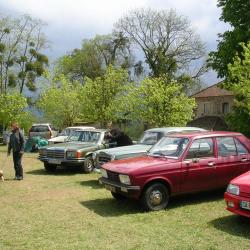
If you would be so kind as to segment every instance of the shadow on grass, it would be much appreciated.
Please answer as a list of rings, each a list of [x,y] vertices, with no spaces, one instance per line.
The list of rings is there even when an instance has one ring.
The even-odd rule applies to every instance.
[[[249,239],[250,231],[250,219],[248,219],[248,218],[235,215],[230,215],[225,217],[219,218],[214,220],[209,223],[217,229],[221,231],[225,232],[234,236],[238,236],[244,238]]]
[[[223,199],[223,197],[225,190],[223,189],[219,190],[211,191],[207,192],[203,192],[194,194],[188,194],[175,197],[172,197],[168,206],[168,209],[173,209],[177,207],[188,205],[192,205],[199,204],[206,202],[211,202],[221,200]]]
[[[37,175],[55,175],[53,176],[60,175],[70,175],[83,174],[81,170],[78,168],[63,168],[61,167],[52,172],[49,172],[44,169],[38,169],[26,172],[26,174]]]
[[[135,200],[126,199],[118,201],[113,198],[110,199],[99,199],[81,202],[82,205],[93,211],[101,216],[106,217],[120,216],[127,214],[134,214],[144,212],[139,202]],[[214,192],[208,192],[196,194],[185,195],[177,197],[172,198],[169,204],[167,209],[174,209],[181,206],[198,204],[206,202],[212,202],[223,199],[224,190],[219,190]],[[97,183],[99,182],[94,180],[90,180],[82,183],[84,185],[94,185],[91,187],[97,188],[101,188],[103,187]]]
[[[103,187],[100,183],[99,185],[98,179],[91,179],[93,180],[88,180],[79,182],[80,185],[88,187],[92,187],[94,189],[103,189]]]
[[[109,217],[120,216],[130,214],[134,214],[141,213],[142,211],[137,201],[127,199],[121,200],[119,201],[112,198],[108,199],[108,198],[104,199],[99,199],[86,201],[80,202],[83,206],[94,212],[99,215],[105,217]]]

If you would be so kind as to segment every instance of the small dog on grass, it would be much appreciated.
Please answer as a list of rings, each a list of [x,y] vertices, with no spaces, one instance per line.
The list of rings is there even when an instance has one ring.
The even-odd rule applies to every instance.
[[[0,177],[1,181],[4,181],[4,175],[2,170],[0,170]]]

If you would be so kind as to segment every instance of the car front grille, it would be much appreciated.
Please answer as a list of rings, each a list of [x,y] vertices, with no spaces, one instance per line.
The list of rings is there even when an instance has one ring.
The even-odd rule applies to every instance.
[[[64,158],[65,154],[64,150],[47,150],[47,157],[50,158]]]
[[[111,171],[107,171],[108,179],[112,181],[120,183],[119,174]]]
[[[98,162],[101,166],[103,164],[111,161],[111,156],[106,154],[100,154],[98,157]]]

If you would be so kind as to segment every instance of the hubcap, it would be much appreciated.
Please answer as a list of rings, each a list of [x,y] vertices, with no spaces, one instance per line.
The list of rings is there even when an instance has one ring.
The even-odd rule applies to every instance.
[[[92,162],[89,160],[87,163],[87,167],[88,169],[92,169]]]
[[[162,200],[163,196],[162,198],[162,194],[159,190],[155,190],[151,192],[150,197],[150,201],[152,205],[156,206],[161,204]]]

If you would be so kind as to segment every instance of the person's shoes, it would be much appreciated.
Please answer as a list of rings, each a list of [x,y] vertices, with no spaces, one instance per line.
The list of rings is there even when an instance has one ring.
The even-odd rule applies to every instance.
[[[17,176],[12,180],[23,180],[23,177]]]

